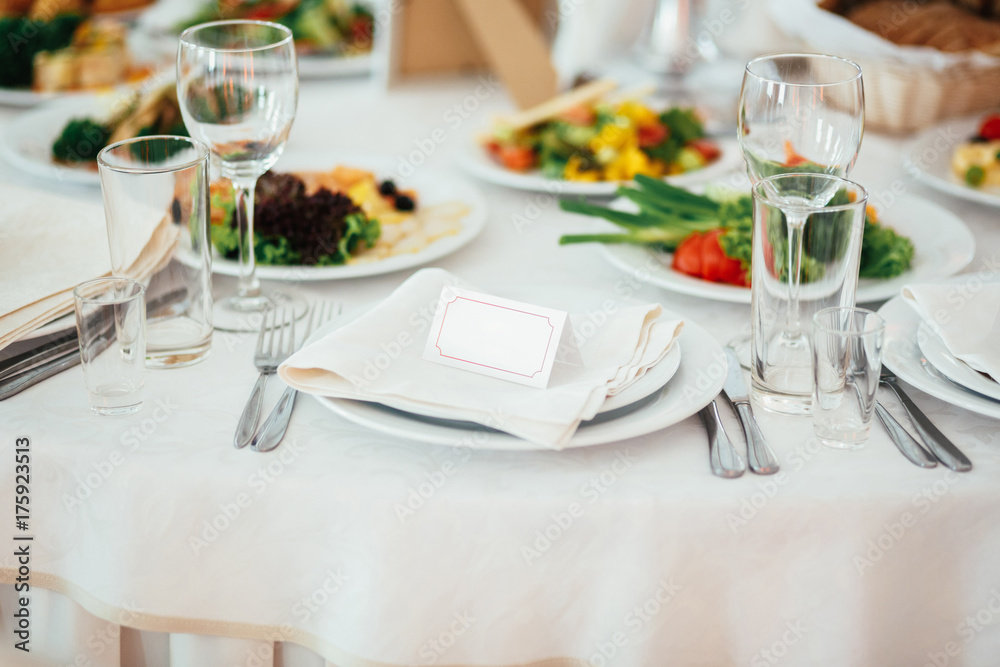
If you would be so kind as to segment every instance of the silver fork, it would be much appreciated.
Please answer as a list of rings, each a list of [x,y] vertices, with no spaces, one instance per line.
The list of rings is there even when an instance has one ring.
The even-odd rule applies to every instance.
[[[278,307],[268,309],[264,315],[254,357],[254,363],[260,373],[238,422],[234,438],[234,447],[241,448],[251,443],[262,405],[267,379],[293,350],[295,338],[294,331],[294,310]]]
[[[278,446],[284,437],[294,406],[299,391],[287,386],[278,402],[253,439],[251,445],[252,449],[259,452],[265,452],[270,451]],[[340,305],[327,301],[315,303],[310,311],[307,327],[300,347],[305,344],[306,340],[319,328],[340,312]]]

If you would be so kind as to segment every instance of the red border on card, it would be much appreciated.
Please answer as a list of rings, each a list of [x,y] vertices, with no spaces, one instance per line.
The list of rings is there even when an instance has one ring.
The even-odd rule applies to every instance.
[[[532,378],[544,370],[544,360],[548,355],[548,351],[551,347],[552,339],[555,329],[549,317],[526,311],[495,304],[462,296],[456,296],[453,300],[447,303],[443,314],[435,347],[439,352],[440,356],[477,366],[523,377]],[[536,317],[545,319],[550,327],[550,333],[543,361],[543,366],[529,375],[483,364],[466,359],[445,354],[439,344],[441,336],[450,306],[459,300],[464,300],[485,305],[530,315]]]

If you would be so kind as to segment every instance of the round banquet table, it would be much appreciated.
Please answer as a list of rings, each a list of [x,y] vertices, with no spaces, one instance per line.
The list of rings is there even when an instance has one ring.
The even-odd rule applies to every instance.
[[[107,419],[89,412],[78,366],[0,404],[0,504],[5,542],[0,553],[0,665],[205,666],[574,665],[996,665],[1000,650],[1000,434],[997,423],[912,390],[915,400],[976,464],[971,474],[919,469],[904,459],[877,425],[863,450],[842,453],[816,445],[809,420],[757,414],[783,469],[779,475],[724,480],[710,475],[705,431],[696,416],[646,437],[567,451],[504,452],[478,448],[425,445],[368,430],[331,413],[309,396],[300,397],[285,443],[268,455],[232,448],[233,428],[257,373],[251,362],[255,336],[216,333],[210,358],[192,368],[148,373],[145,408],[134,416]],[[558,247],[558,236],[580,228],[582,219],[560,212],[554,198],[479,184],[489,205],[487,228],[472,243],[436,264],[489,291],[523,294],[536,286],[570,287],[594,298],[654,300],[707,328],[722,343],[749,327],[748,307],[668,293],[609,265],[595,246]],[[446,178],[465,178],[453,162],[469,135],[510,104],[502,90],[471,77],[416,82],[385,92],[362,80],[306,83],[287,151],[370,152],[440,170]],[[868,133],[854,176],[884,201],[916,192],[963,217],[978,239],[971,271],[994,271],[1000,246],[997,211],[940,195],[906,177],[900,165],[904,140]],[[14,442],[31,438],[31,654],[14,651]],[[336,299],[347,312],[389,295],[413,270],[370,278],[295,285],[308,297]],[[3,165],[3,180],[97,200],[98,190],[36,180]],[[730,433],[742,443],[733,415],[722,409]],[[282,388],[277,379],[269,384],[269,406]],[[233,289],[232,279],[216,278],[219,292]]]

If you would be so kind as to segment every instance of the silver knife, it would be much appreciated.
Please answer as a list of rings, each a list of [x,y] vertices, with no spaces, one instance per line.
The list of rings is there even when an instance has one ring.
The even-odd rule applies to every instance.
[[[733,478],[741,476],[745,470],[745,464],[726,434],[717,409],[716,401],[714,399],[710,404],[701,410],[699,414],[706,428],[709,440],[710,464],[713,474],[726,478]]]
[[[779,465],[774,454],[768,445],[754,418],[742,369],[733,347],[725,347],[728,364],[728,373],[724,388],[724,393],[740,420],[746,438],[748,461],[751,471],[758,474],[773,474],[779,471]]]
[[[936,427],[910,398],[897,383],[897,379],[891,371],[883,367],[880,377],[880,383],[890,388],[896,395],[910,419],[917,432],[931,451],[939,461],[947,467],[955,471],[964,472],[970,471],[973,467],[971,461]]]
[[[923,468],[936,468],[937,462],[933,456],[923,448],[881,404],[876,400],[875,407],[875,412],[893,442],[902,454],[912,463]]]

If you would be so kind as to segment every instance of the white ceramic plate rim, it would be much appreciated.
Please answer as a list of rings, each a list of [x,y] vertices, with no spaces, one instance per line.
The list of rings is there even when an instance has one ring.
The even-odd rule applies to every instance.
[[[985,377],[965,362],[957,358],[950,352],[942,339],[928,327],[925,322],[921,322],[917,338],[919,347],[924,356],[934,367],[951,380],[971,390],[992,397],[1000,402],[1000,384]]]
[[[886,303],[878,311],[887,323],[883,354],[883,364],[899,378],[916,388],[947,403],[993,418],[1000,419],[1000,403],[987,398],[977,396],[945,380],[933,377],[921,366],[918,339],[918,331],[921,321],[919,316],[901,297],[897,296]]]
[[[976,117],[952,121],[935,126],[924,131],[911,143],[904,162],[905,169],[935,189],[968,200],[994,206],[1000,206],[1000,188],[995,187],[979,189],[967,185],[951,172],[951,158],[954,150],[977,132],[981,117]],[[952,135],[960,136],[959,143],[953,143]],[[943,151],[936,145],[943,142],[946,146]]]
[[[456,251],[477,236],[485,226],[487,215],[487,205],[479,190],[469,183],[438,171],[424,168],[405,179],[395,177],[394,163],[390,158],[361,154],[294,151],[285,153],[273,169],[280,172],[308,169],[330,169],[338,165],[346,165],[373,171],[379,178],[393,176],[402,187],[415,189],[420,197],[419,204],[425,206],[448,201],[459,201],[470,206],[470,212],[462,221],[462,230],[457,234],[439,239],[418,252],[390,257],[382,260],[365,263],[318,267],[296,266],[257,266],[257,275],[259,279],[298,282],[356,278],[384,274],[411,268],[431,262]],[[216,254],[213,258],[213,272],[223,275],[238,276],[238,261],[223,259]]]
[[[900,276],[886,280],[860,280],[856,299],[858,303],[869,303],[892,298],[906,284],[914,282],[933,282],[956,274],[971,262],[975,253],[975,240],[970,230],[957,216],[938,205],[919,197],[911,195],[899,198],[893,206],[882,212],[883,222],[913,239],[915,247],[915,266]],[[648,282],[674,292],[726,302],[749,304],[751,299],[750,289],[702,280],[675,271],[669,265],[672,255],[637,246],[601,244],[601,251],[612,264],[621,270],[633,273],[640,269],[648,272]],[[917,232],[926,236],[923,240],[916,236]],[[615,200],[611,206],[619,205],[620,200]]]
[[[521,173],[509,170],[495,163],[475,139],[470,139],[465,142],[458,155],[459,164],[470,173],[489,183],[521,190],[547,192],[554,194],[590,196],[614,196],[618,187],[632,182],[581,182],[547,178],[536,172]],[[718,179],[726,173],[742,167],[743,161],[736,138],[714,138],[723,152],[718,160],[701,169],[668,177],[664,179],[671,184],[681,186]]]
[[[565,448],[571,448],[598,445],[646,435],[673,425],[695,414],[720,393],[725,376],[726,359],[722,348],[709,333],[686,319],[685,325],[677,342],[683,350],[676,373],[651,403],[619,418],[578,429]],[[408,440],[438,445],[514,451],[537,450],[547,452],[549,448],[503,433],[497,433],[432,424],[384,408],[377,404],[316,396],[321,405],[350,421],[378,432]],[[664,317],[681,317],[666,312]],[[486,442],[478,442],[477,436],[482,437]],[[718,366],[720,373],[711,373]]]

